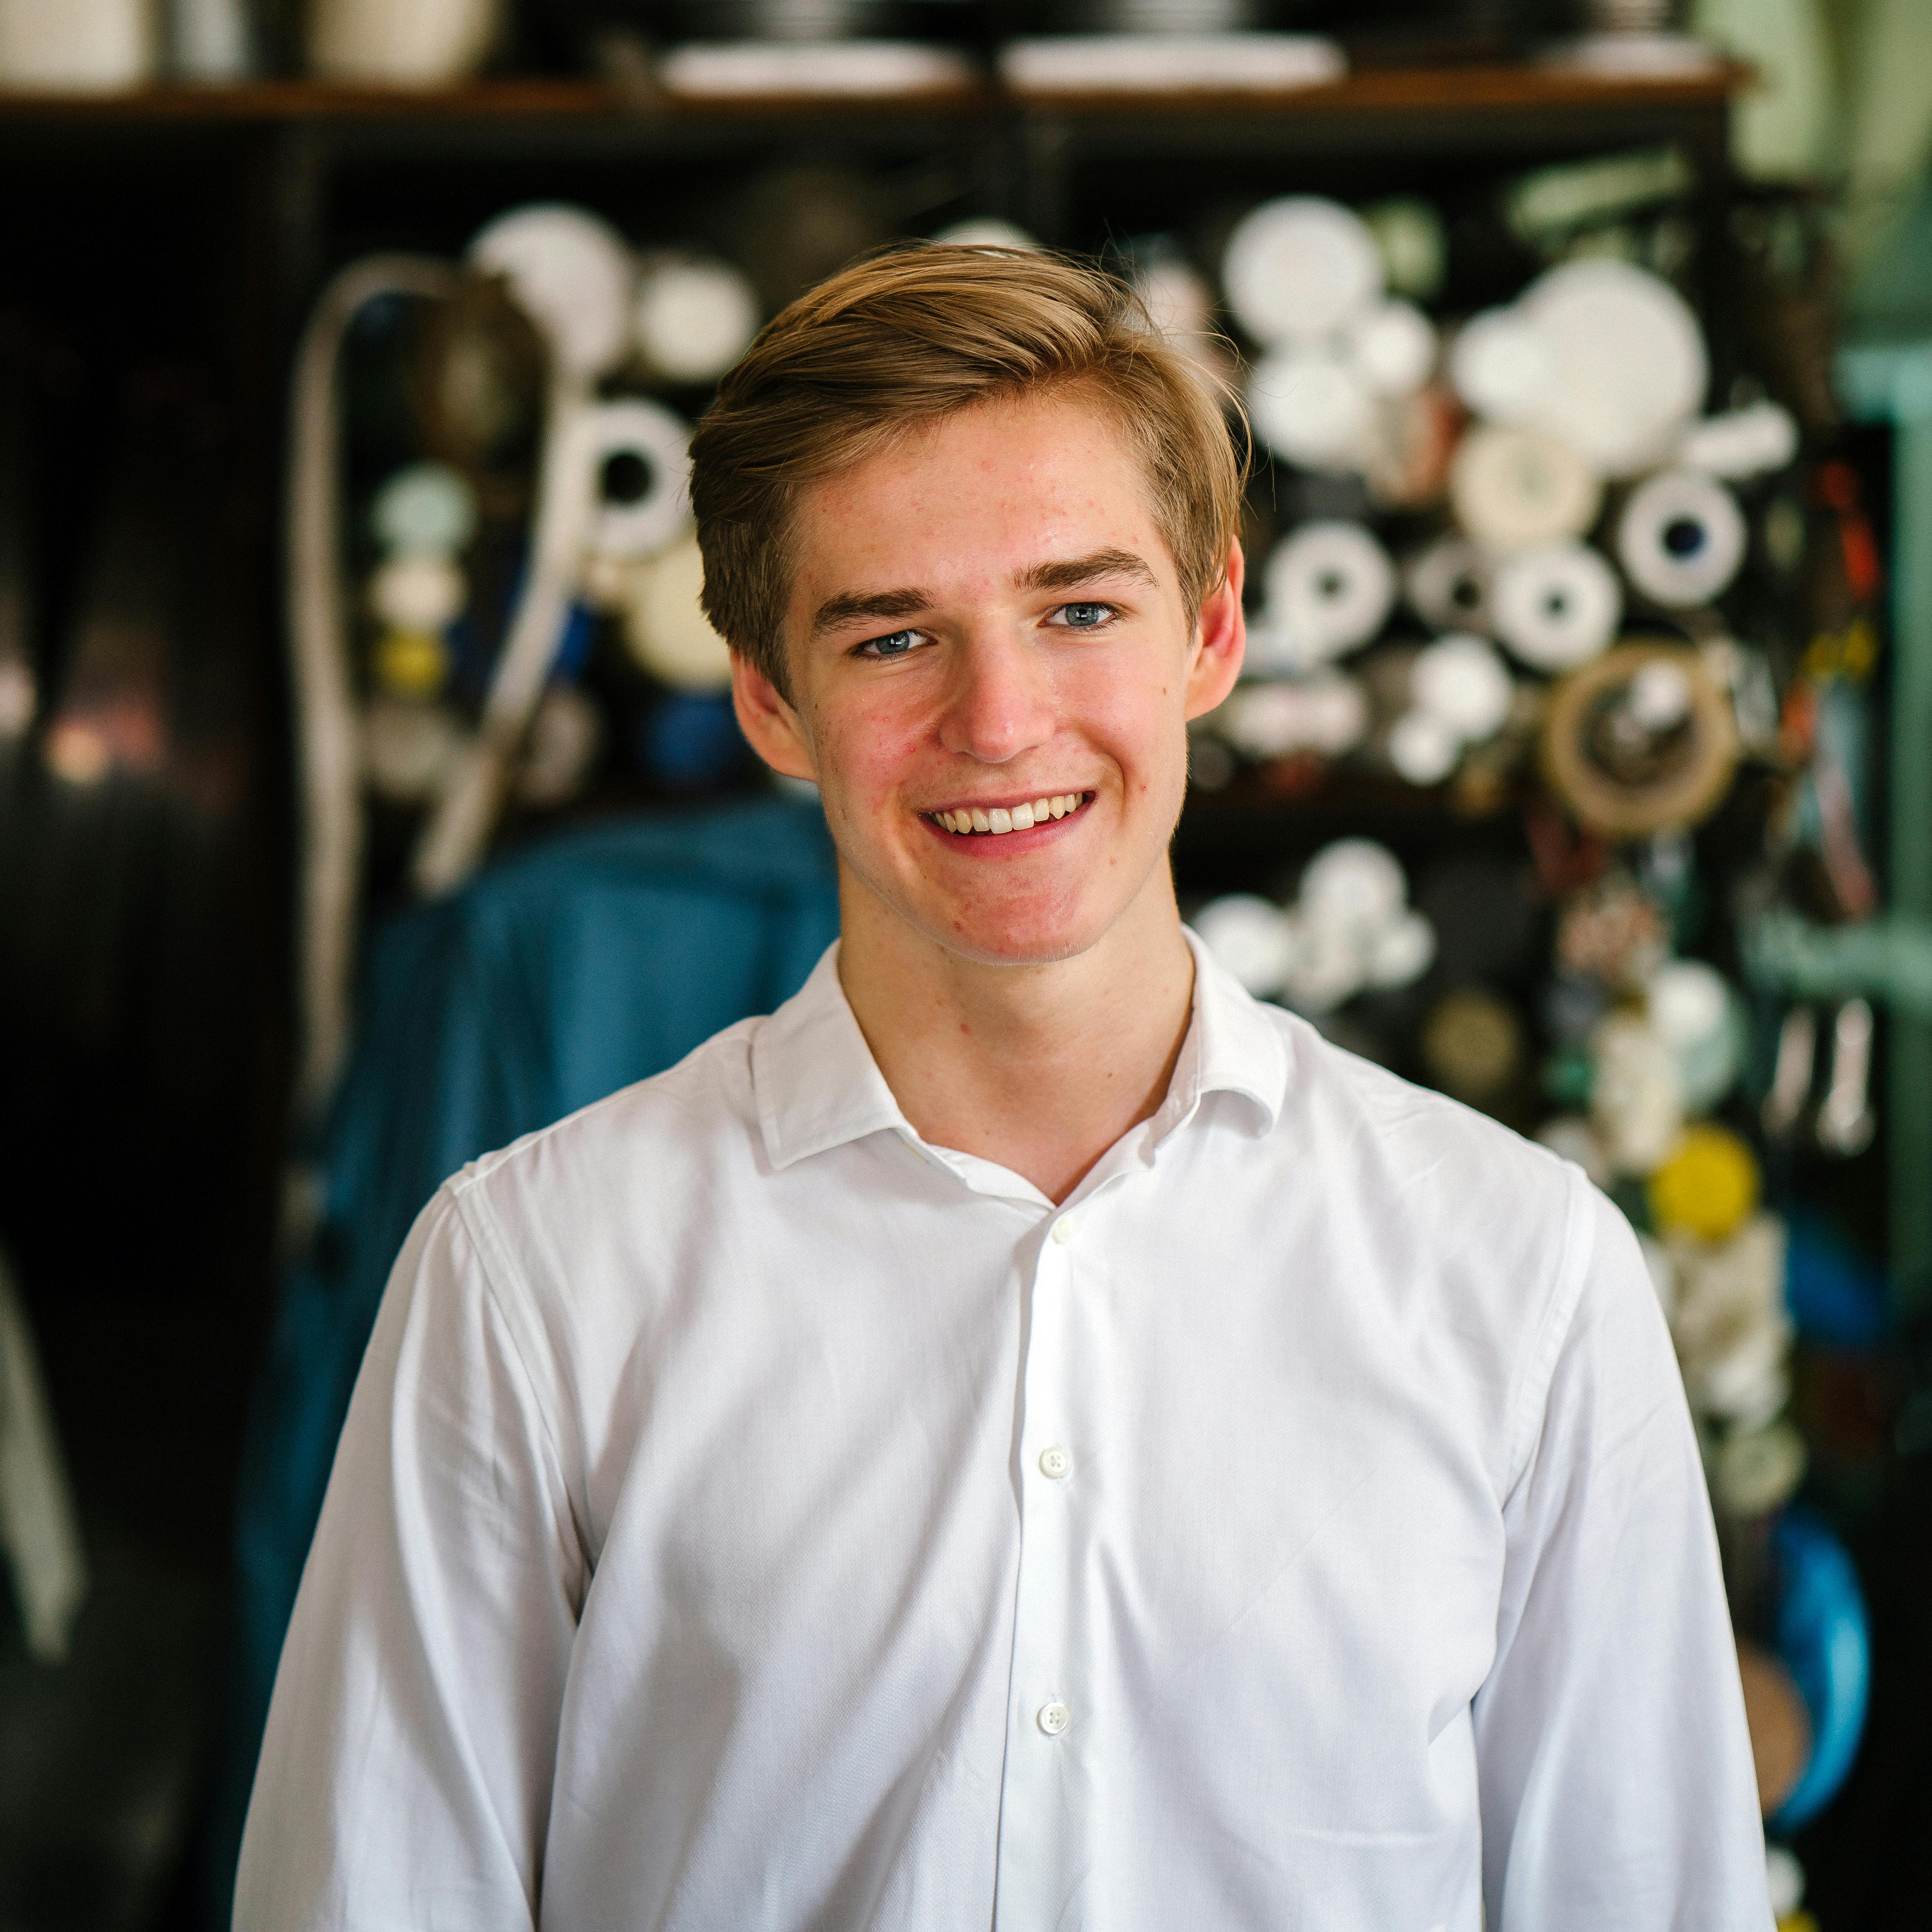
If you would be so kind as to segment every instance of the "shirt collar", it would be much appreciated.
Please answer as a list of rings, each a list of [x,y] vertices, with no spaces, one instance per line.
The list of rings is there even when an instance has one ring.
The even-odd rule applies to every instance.
[[[917,1139],[878,1067],[846,998],[837,973],[837,942],[826,950],[801,990],[758,1027],[751,1046],[751,1071],[759,1124],[768,1158],[777,1169],[874,1132],[889,1130]],[[1183,928],[1196,962],[1191,1024],[1163,1106],[1154,1124],[1162,1136],[1190,1118],[1204,1096],[1215,1090],[1240,1094],[1255,1104],[1264,1131],[1273,1127],[1284,1100],[1288,1071],[1288,1047],[1282,1029],[1216,960],[1196,934]]]

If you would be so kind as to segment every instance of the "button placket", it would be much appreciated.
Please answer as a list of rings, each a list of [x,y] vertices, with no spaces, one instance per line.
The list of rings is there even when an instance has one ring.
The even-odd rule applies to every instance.
[[[1065,1753],[1076,1749],[1082,1716],[1073,1695],[1067,1645],[1071,1630],[1074,1528],[1066,1483],[1073,1462],[1062,1438],[1070,1411],[1069,1301],[1076,1290],[1078,1222],[1065,1214],[1051,1224],[1037,1250],[1023,1394],[1021,1552],[1016,1590],[1009,1712],[1010,1742],[1002,1795],[997,1922],[1004,1926],[1028,1922],[1028,1904],[1053,1892],[1070,1856]]]

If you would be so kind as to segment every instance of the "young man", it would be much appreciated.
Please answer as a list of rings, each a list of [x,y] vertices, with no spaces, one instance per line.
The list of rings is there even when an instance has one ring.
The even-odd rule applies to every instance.
[[[1754,1784],[1709,1514],[1670,1348],[1629,1229],[1578,1173],[1486,1121],[1335,1050],[1300,1020],[1250,1000],[1180,925],[1166,854],[1184,792],[1186,723],[1228,693],[1243,652],[1238,464],[1220,407],[1104,276],[1052,259],[932,248],[885,256],[838,276],[776,320],[730,377],[694,439],[693,490],[712,618],[734,647],[742,725],[776,770],[817,781],[841,863],[842,938],[796,998],[652,1079],[466,1170],[425,1210],[398,1264],[358,1388],[284,1657],[245,1842],[235,1923],[243,1928],[1248,1928],[1384,1932],[1762,1932],[1768,1922]]]

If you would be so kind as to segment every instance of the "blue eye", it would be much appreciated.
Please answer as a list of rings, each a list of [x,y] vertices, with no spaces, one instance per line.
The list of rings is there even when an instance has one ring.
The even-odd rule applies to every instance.
[[[1076,629],[1097,628],[1114,615],[1113,607],[1105,603],[1089,602],[1072,603],[1060,607],[1058,614],[1068,628]]]
[[[866,640],[856,648],[859,655],[880,658],[893,658],[907,655],[920,644],[921,634],[914,630],[907,630]]]

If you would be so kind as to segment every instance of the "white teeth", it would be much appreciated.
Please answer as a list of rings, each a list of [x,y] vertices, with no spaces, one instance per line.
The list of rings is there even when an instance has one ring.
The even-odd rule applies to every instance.
[[[1052,817],[1056,819],[1066,816],[1067,808],[1066,799],[1064,795],[1056,795],[1050,800],[1050,810]]]
[[[944,830],[962,836],[973,833],[1001,835],[1016,830],[1024,830],[1070,814],[1085,802],[1084,793],[1055,795],[1010,808],[973,808],[935,812],[931,815]]]
[[[1046,821],[1052,815],[1051,808],[1052,800],[1048,798],[1042,798],[1034,802],[1030,808],[1033,820],[1036,824]]]
[[[1030,803],[1023,803],[1013,808],[1010,815],[1010,821],[1013,830],[1020,830],[1031,829],[1035,821],[1034,807]]]
[[[1010,812],[1004,808],[994,808],[988,814],[992,831],[996,834],[1004,834],[1012,830],[1012,821]]]
[[[987,812],[976,808],[971,809],[970,815],[972,828],[975,832],[986,832],[992,830],[992,823]]]

